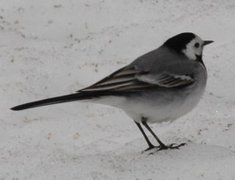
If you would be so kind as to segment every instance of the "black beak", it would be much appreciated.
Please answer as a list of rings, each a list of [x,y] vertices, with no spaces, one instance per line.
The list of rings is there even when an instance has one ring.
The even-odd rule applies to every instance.
[[[205,46],[214,42],[215,41],[210,40],[206,40],[203,42],[203,46]]]

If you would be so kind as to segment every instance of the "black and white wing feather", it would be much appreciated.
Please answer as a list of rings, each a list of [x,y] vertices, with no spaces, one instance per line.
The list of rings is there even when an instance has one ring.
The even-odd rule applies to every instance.
[[[163,72],[155,77],[146,75],[144,76],[139,76],[138,79],[143,81],[147,83],[154,84],[157,86],[164,88],[168,88],[183,87],[189,85],[191,85],[194,81],[193,76],[191,75],[179,75],[167,72]]]
[[[105,91],[113,91],[117,92],[126,91],[140,90],[147,87],[152,86],[151,84],[140,81],[137,79],[137,75],[141,74],[145,74],[147,72],[141,72],[136,70],[134,67],[127,66],[123,68],[122,68],[103,79],[92,85],[88,87],[78,91],[79,92],[86,92]]]
[[[194,81],[193,76],[189,75],[182,75],[172,74],[168,72],[163,72],[155,75],[146,71],[142,71],[138,70],[133,66],[127,66],[115,72],[107,77],[88,87],[78,91],[79,92],[95,92],[106,91],[111,92],[109,91],[116,92],[133,92],[140,91],[153,88],[170,88],[181,87],[189,85],[193,83]]]

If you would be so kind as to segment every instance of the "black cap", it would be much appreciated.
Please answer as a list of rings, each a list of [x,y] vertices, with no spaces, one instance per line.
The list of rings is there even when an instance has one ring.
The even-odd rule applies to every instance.
[[[180,53],[181,53],[182,50],[186,48],[186,46],[190,41],[196,37],[195,34],[194,34],[190,32],[186,32],[179,34],[167,40],[163,45]]]

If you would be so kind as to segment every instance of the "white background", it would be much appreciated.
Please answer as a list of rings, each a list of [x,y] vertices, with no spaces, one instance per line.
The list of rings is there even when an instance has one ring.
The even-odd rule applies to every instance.
[[[0,0],[0,135],[0,180],[50,180],[54,179],[63,180],[91,179],[100,180],[106,179],[149,180],[235,180],[235,174],[235,57],[235,0],[202,0],[198,1],[176,0],[73,0]],[[189,114],[172,123],[150,125],[165,143],[174,143],[186,142],[189,144],[179,150],[162,151],[151,155],[140,152],[147,147],[141,134],[134,123],[123,111],[102,105],[81,103],[77,102],[52,106],[17,112],[9,111],[10,107],[30,101],[74,92],[93,83],[117,69],[129,63],[137,57],[161,45],[167,38],[185,31],[194,32],[204,39],[210,39],[216,41],[204,50],[204,61],[208,70],[209,78],[206,92],[201,102],[195,110]]]

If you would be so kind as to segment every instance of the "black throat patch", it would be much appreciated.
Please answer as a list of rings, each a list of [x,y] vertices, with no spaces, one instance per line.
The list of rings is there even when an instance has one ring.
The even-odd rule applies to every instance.
[[[195,60],[200,63],[206,68],[204,63],[202,59],[202,55],[196,55],[197,59]]]

